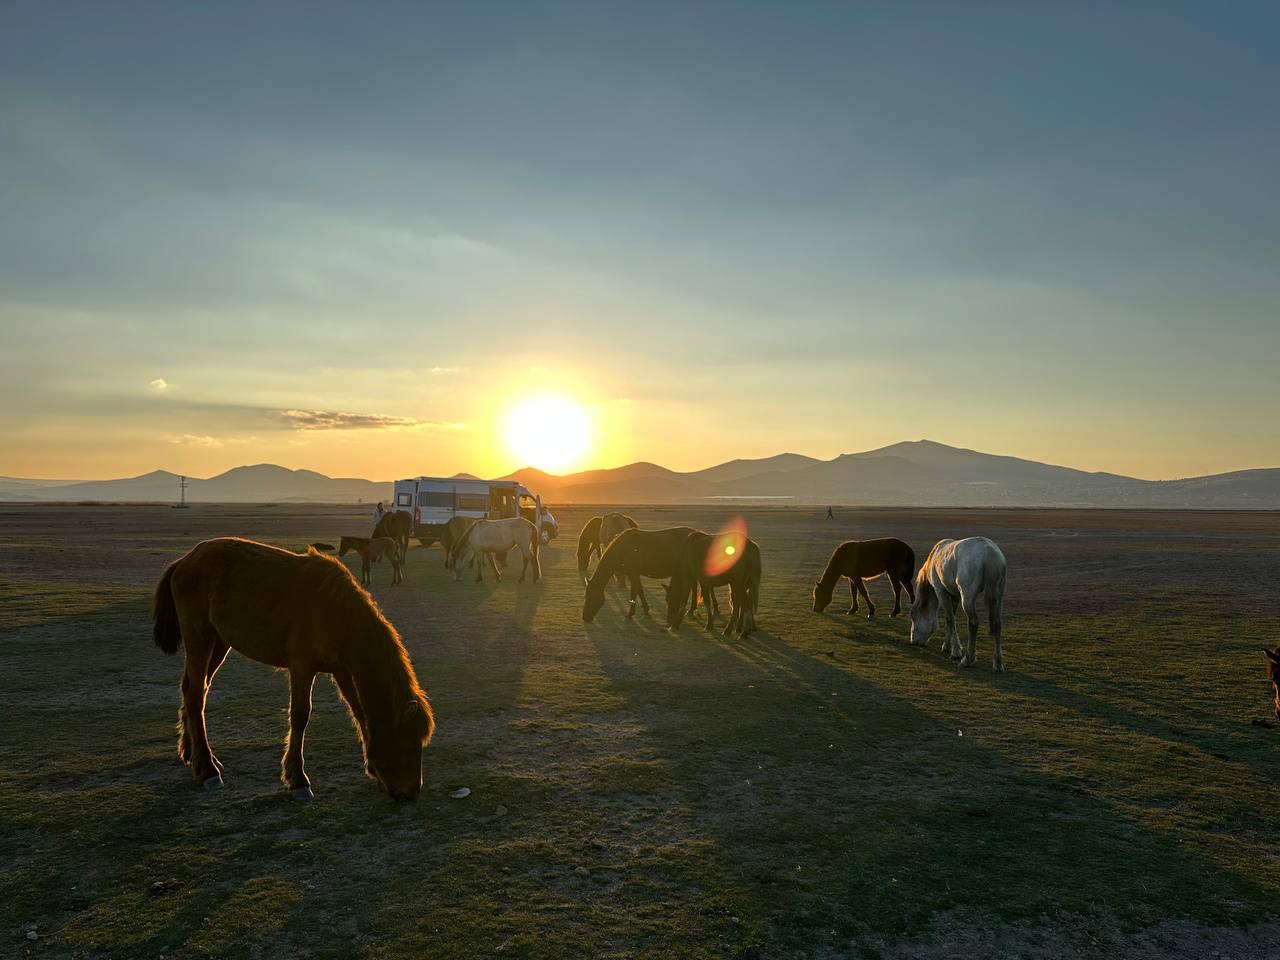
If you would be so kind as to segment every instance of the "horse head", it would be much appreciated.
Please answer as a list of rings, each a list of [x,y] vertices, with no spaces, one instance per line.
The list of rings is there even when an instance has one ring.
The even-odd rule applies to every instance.
[[[818,613],[823,612],[830,603],[833,596],[833,586],[825,586],[820,582],[815,582],[812,590],[813,612]]]
[[[603,605],[605,597],[605,588],[608,578],[604,578],[599,584],[594,584],[590,581],[587,582],[582,615],[584,622],[591,623]]]
[[[416,800],[422,789],[422,753],[434,730],[434,722],[429,705],[420,693],[409,700],[387,726],[380,729],[371,729],[366,754],[366,770],[395,800]]]
[[[913,645],[925,646],[937,628],[939,606],[930,584],[923,578],[918,578],[916,585],[916,598],[909,608],[911,625],[909,642]]]

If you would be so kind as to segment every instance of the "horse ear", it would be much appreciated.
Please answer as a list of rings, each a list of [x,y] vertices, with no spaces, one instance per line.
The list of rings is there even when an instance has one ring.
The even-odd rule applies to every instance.
[[[1280,664],[1280,653],[1266,648],[1262,648],[1263,652],[1272,663]]]

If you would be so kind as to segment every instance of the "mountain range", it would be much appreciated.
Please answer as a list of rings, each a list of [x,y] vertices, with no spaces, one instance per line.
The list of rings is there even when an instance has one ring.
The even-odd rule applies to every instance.
[[[790,452],[763,459],[730,461],[698,471],[679,472],[648,462],[558,476],[527,467],[501,479],[516,478],[550,504],[642,504],[750,501],[804,504],[1044,507],[1052,506],[1280,509],[1280,468],[1248,470],[1176,480],[1150,481],[1109,473],[1095,473],[1018,458],[992,455],[920,439],[824,461]],[[239,467],[207,479],[188,478],[187,500],[194,502],[371,502],[391,498],[391,483],[354,478],[332,478],[316,472],[261,464]],[[40,480],[0,477],[0,501],[48,501],[171,502],[178,499],[179,475],[159,470],[138,477],[96,481]]]

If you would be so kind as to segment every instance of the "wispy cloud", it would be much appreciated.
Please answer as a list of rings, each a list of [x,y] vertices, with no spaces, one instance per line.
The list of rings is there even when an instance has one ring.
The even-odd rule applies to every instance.
[[[467,368],[462,366],[432,366],[427,372],[433,375],[451,375],[466,372]]]
[[[223,446],[223,441],[213,436],[185,434],[171,439],[171,443],[183,445],[211,447],[218,447]]]
[[[332,411],[290,409],[278,411],[276,415],[291,425],[294,429],[308,431],[333,430],[402,430],[425,429],[459,429],[463,424],[446,421],[422,420],[416,418],[381,414],[368,414]]]
[[[148,388],[155,392],[162,392],[167,390],[169,386],[166,380],[162,378],[156,378],[149,381]]]

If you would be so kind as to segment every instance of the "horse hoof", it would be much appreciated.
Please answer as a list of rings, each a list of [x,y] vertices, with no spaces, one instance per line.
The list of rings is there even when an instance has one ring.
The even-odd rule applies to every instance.
[[[203,789],[207,791],[215,791],[221,789],[224,785],[223,778],[219,775],[215,775],[203,781]]]
[[[310,787],[302,787],[291,790],[291,796],[296,800],[306,802],[314,799],[314,793]]]

